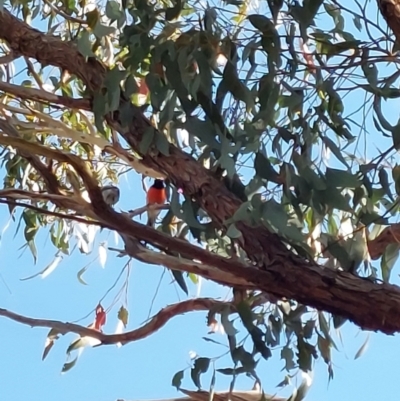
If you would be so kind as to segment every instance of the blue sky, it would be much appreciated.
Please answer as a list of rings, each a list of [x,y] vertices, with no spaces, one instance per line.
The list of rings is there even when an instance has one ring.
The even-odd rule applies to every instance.
[[[173,374],[189,366],[189,352],[194,351],[200,356],[214,357],[226,353],[226,348],[201,340],[207,334],[206,313],[196,312],[175,318],[151,337],[122,347],[108,346],[85,350],[76,366],[64,375],[59,374],[66,357],[65,350],[75,336],[70,334],[59,340],[44,362],[40,361],[48,329],[30,328],[0,317],[0,394],[4,394],[8,401],[20,401],[24,399],[47,401],[106,401],[119,399],[148,399],[174,397],[180,394],[170,385]],[[118,276],[126,261],[109,252],[104,270],[98,261],[93,263],[84,276],[87,287],[77,281],[77,273],[98,254],[96,246],[92,256],[84,256],[76,252],[69,258],[65,258],[53,273],[45,279],[19,280],[41,270],[53,260],[55,251],[45,233],[41,233],[38,240],[39,258],[36,267],[28,250],[22,254],[18,249],[24,244],[22,232],[13,237],[17,224],[13,223],[0,241],[0,272],[11,293],[0,281],[0,307],[32,317],[75,321],[91,312]],[[343,343],[335,337],[340,352],[333,351],[334,379],[329,384],[326,366],[321,359],[317,360],[314,375],[314,381],[307,399],[311,401],[364,400],[378,399],[395,400],[397,392],[397,362],[400,358],[400,343],[398,335],[392,336],[370,333],[367,351],[358,359],[353,359],[369,334],[347,322],[341,331]],[[163,271],[161,267],[149,266],[133,261],[129,284],[129,330],[138,327],[148,318],[150,306]],[[121,201],[117,207],[126,210],[144,206],[145,198],[139,176],[130,172],[121,182]],[[269,361],[260,363],[258,372],[266,392],[273,393],[284,375],[278,349]],[[164,276],[153,305],[152,313],[169,304],[185,298],[181,290],[172,282],[168,271]],[[225,298],[228,291],[204,281],[200,295]],[[115,330],[117,312],[120,304],[116,304],[110,313],[104,332],[111,333]],[[384,149],[380,138],[375,132],[368,143],[369,152],[375,153],[374,142]],[[364,100],[355,92],[346,99],[346,104],[359,106]],[[106,231],[100,234],[97,242],[108,240],[108,246],[123,246],[114,244],[114,237]],[[229,378],[217,374],[217,388],[224,391],[229,385]],[[0,229],[5,226],[9,218],[7,208],[0,206]],[[253,383],[244,377],[237,380],[237,389],[250,389]],[[399,113],[395,105],[384,109],[387,115],[396,120]],[[231,367],[229,356],[216,361],[216,368]],[[195,389],[187,373],[183,383],[184,388]],[[204,388],[208,387],[211,375],[207,373],[202,380]],[[210,337],[225,344],[225,338],[217,333]],[[395,283],[399,283],[397,263],[392,276]],[[112,301],[115,291],[102,303],[107,307]],[[79,323],[86,325],[92,322],[91,316]],[[192,285],[190,296],[196,295],[196,288]],[[290,395],[286,389],[278,395]]]

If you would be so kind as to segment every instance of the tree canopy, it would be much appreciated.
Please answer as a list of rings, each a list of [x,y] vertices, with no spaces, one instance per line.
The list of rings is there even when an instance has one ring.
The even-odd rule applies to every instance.
[[[331,379],[335,376],[331,352],[336,346],[331,333],[349,321],[363,329],[392,334],[400,331],[400,290],[392,273],[399,254],[400,225],[395,221],[399,211],[400,167],[397,154],[400,144],[398,51],[400,38],[400,4],[396,1],[290,0],[233,0],[205,2],[174,0],[124,0],[88,1],[18,0],[3,4],[0,14],[1,64],[0,142],[4,185],[0,192],[0,203],[6,205],[35,262],[39,253],[35,238],[45,232],[55,249],[54,261],[32,277],[56,274],[60,260],[77,252],[91,255],[95,238],[106,230],[118,234],[124,243],[120,250],[101,244],[100,262],[108,255],[117,255],[121,273],[132,260],[167,268],[183,296],[188,295],[188,285],[207,279],[232,290],[230,299],[190,297],[162,309],[144,325],[135,329],[129,326],[129,303],[121,301],[109,306],[95,300],[91,326],[38,319],[0,308],[0,315],[31,326],[49,328],[43,358],[63,334],[76,333],[80,338],[71,342],[68,355],[86,346],[129,343],[153,334],[175,316],[193,311],[205,311],[210,332],[223,331],[232,365],[217,366],[209,356],[196,356],[189,371],[171,372],[172,384],[179,389],[184,375],[190,375],[194,389],[211,389],[204,398],[213,397],[214,383],[202,384],[201,375],[210,370],[232,377],[231,393],[238,375],[246,375],[263,388],[257,364],[277,353],[283,361],[282,387],[299,372],[311,372],[317,357],[325,362]],[[162,205],[146,205],[136,210],[120,210],[118,200],[124,196],[125,176],[142,175],[145,191],[155,178],[165,180],[169,203]],[[155,227],[142,224],[139,216],[151,208],[162,211]],[[111,335],[106,323],[107,314],[117,315],[121,326]],[[305,397],[308,384],[305,380],[290,399],[299,401]],[[78,358],[67,360],[62,371],[72,369]],[[76,274],[83,285],[85,267]]]

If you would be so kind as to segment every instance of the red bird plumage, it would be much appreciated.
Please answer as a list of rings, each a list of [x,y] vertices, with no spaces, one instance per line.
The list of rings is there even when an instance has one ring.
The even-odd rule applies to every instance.
[[[148,190],[146,196],[146,201],[147,205],[155,205],[153,204],[163,205],[167,199],[165,185],[163,180],[159,179],[155,179],[154,183]],[[148,218],[147,225],[154,227],[155,222],[157,218],[161,211],[162,210],[147,210]]]

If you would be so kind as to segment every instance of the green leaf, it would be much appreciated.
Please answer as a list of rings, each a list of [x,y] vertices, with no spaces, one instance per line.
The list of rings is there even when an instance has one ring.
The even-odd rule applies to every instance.
[[[183,6],[184,4],[182,0],[174,0],[173,3],[175,3],[174,7],[167,8],[165,13],[165,17],[167,21],[171,21],[179,17],[180,14],[183,8]]]
[[[276,229],[281,230],[287,227],[288,221],[288,216],[285,210],[282,205],[279,204],[273,199],[263,203],[263,213],[262,215],[265,221],[275,227]]]
[[[256,368],[257,363],[254,359],[253,355],[246,351],[243,346],[239,346],[232,351],[232,357],[235,362],[240,362],[246,372],[250,373],[254,372],[255,366]]]
[[[254,326],[253,319],[254,321],[254,316],[252,311],[247,302],[243,301],[237,305],[237,310],[242,321],[247,330],[251,330]]]
[[[201,230],[204,230],[205,226],[199,222],[197,216],[197,212],[193,209],[198,207],[190,200],[190,198],[187,198],[183,203],[180,209],[181,209],[182,213],[182,217],[189,227]]]
[[[282,358],[285,362],[285,368],[288,372],[289,371],[295,368],[296,366],[294,362],[294,353],[292,349],[287,345],[281,349],[281,360]]]
[[[248,16],[248,19],[251,24],[262,33],[268,33],[276,29],[272,21],[268,18],[262,15],[257,14],[253,14],[253,15]]]
[[[180,288],[184,291],[187,296],[188,294],[188,289],[182,272],[177,270],[171,270],[171,272],[174,278],[178,284]]]
[[[333,315],[333,324],[335,329],[337,329],[341,327],[347,320],[348,319],[338,315]]]
[[[123,323],[125,328],[127,328],[126,327],[128,323],[128,319],[129,313],[127,309],[123,306],[121,306],[118,312],[118,319]]]
[[[157,148],[163,155],[168,156],[170,155],[169,148],[170,148],[170,144],[167,139],[166,136],[161,133],[157,131],[155,131],[155,144]]]
[[[75,358],[75,359],[70,362],[65,363],[62,368],[61,373],[65,373],[71,369],[75,366],[78,359],[78,357]]]
[[[84,280],[82,276],[83,276],[83,275],[86,271],[88,269],[89,265],[84,266],[82,269],[79,270],[77,274],[77,278],[80,283],[84,285],[88,285],[87,284]]]
[[[201,357],[197,359],[196,359],[194,363],[194,367],[191,370],[191,377],[193,381],[193,382],[199,390],[201,389],[200,376],[208,371],[210,364],[210,358]]]
[[[326,339],[322,336],[318,334],[318,341],[317,341],[319,352],[320,350],[321,355],[323,358],[325,363],[328,364],[331,362],[331,345],[330,341]]]
[[[269,359],[272,355],[271,350],[266,346],[264,338],[264,334],[253,322],[254,317],[252,312],[247,302],[243,301],[237,305],[237,309],[240,317],[244,325],[250,334],[253,341],[255,347],[258,352],[260,352],[264,359]],[[251,369],[254,369],[255,365],[253,358],[252,359]],[[243,365],[246,369],[246,367],[242,360]],[[245,359],[247,360],[247,355],[245,355]]]
[[[360,222],[367,226],[371,224],[376,224],[385,225],[389,224],[389,222],[387,218],[381,216],[376,212],[374,211],[370,212],[366,210],[364,212],[364,210],[360,212],[358,217],[359,217]]]
[[[61,333],[60,333],[54,329],[51,329],[48,334],[46,338],[46,341],[44,351],[42,355],[42,360],[44,360],[47,356],[50,351],[54,345],[55,341],[59,339]]]
[[[394,200],[394,199],[391,192],[390,187],[388,176],[388,174],[384,168],[380,168],[382,169],[379,169],[379,175],[378,173],[380,183],[384,191],[389,197],[393,202]]]
[[[328,168],[327,167],[325,176],[327,181],[331,187],[342,188],[356,188],[362,185],[362,182],[358,176],[347,171]]]
[[[254,101],[253,96],[251,92],[245,84],[239,79],[238,74],[234,65],[231,61],[228,61],[225,66],[223,73],[223,78],[226,83],[226,87],[232,94],[235,99],[243,101],[246,105],[249,112],[254,106]]]
[[[67,349],[66,353],[69,354],[73,351],[79,349],[79,348],[83,348],[88,345],[88,344],[90,340],[88,337],[81,337],[72,342]]]
[[[283,6],[284,2],[284,0],[268,0],[268,4],[272,15],[274,20],[275,25],[277,24],[278,16],[280,11]]]
[[[361,20],[359,16],[354,16],[353,19],[354,24],[357,29],[361,32],[362,28]]]
[[[111,26],[108,26],[101,24],[99,21],[94,28],[93,31],[94,35],[99,39],[101,39],[106,36],[111,35],[115,32],[115,28]]]
[[[152,143],[156,133],[155,129],[152,127],[147,127],[144,133],[141,141],[139,145],[139,149],[142,154],[146,154],[148,151]]]
[[[400,119],[398,123],[391,130],[393,142],[393,146],[397,149],[399,149],[400,145]]]
[[[242,233],[236,228],[235,224],[231,224],[228,228],[226,235],[231,238],[234,239],[240,238],[242,235]]]
[[[112,70],[108,70],[104,81],[104,85],[107,89],[107,104],[106,111],[109,112],[113,111],[118,110],[120,102],[121,89],[120,84],[121,86],[121,81],[125,78],[126,72],[121,71],[117,68],[113,68]]]
[[[361,66],[365,76],[366,77],[368,82],[371,86],[372,88],[376,88],[378,81],[378,70],[375,63],[370,62],[369,59],[369,49],[365,48],[362,51],[362,56],[361,58],[362,62]]]
[[[37,260],[37,251],[36,246],[33,238],[32,240],[28,241],[28,246],[31,252],[34,259],[34,263],[36,264]]]
[[[208,145],[214,150],[217,149],[219,150],[221,146],[220,145],[215,138],[216,138],[216,129],[214,125],[209,120],[205,121],[200,120],[196,117],[188,117],[185,122],[183,126],[191,135],[198,138],[203,142]]]
[[[221,323],[224,329],[225,333],[229,336],[235,336],[238,331],[234,328],[233,322],[229,319],[230,313],[230,309],[225,307],[221,312]]]
[[[255,156],[254,167],[256,171],[256,174],[260,177],[276,183],[280,183],[278,181],[278,174],[273,168],[270,161],[269,160],[263,153],[259,151]]]
[[[82,31],[79,37],[78,36],[77,45],[78,51],[85,57],[95,57],[95,55],[92,50],[92,44],[89,38],[90,38],[90,33],[86,30],[82,30]]]
[[[105,8],[106,15],[111,21],[112,22],[117,20],[121,17],[121,13],[123,16],[123,13],[120,7],[119,3],[113,0],[108,0]]]
[[[303,335],[305,339],[309,339],[312,337],[314,330],[316,322],[316,321],[312,319],[313,320],[308,320],[305,324],[303,328]]]
[[[322,139],[326,147],[329,148],[339,161],[341,161],[345,166],[349,168],[349,166],[345,159],[344,158],[339,148],[332,140],[327,137],[323,136]]]
[[[179,390],[179,389],[181,385],[182,381],[182,380],[184,376],[184,372],[183,370],[181,371],[176,372],[172,379],[172,386],[177,387],[175,388]]]
[[[355,355],[354,359],[356,360],[357,359],[362,356],[365,352],[367,348],[369,341],[370,336],[368,334],[366,339],[360,348]]]
[[[299,336],[298,337],[297,346],[298,350],[297,357],[297,361],[300,369],[304,371],[305,372],[309,372],[312,368],[312,357],[316,358],[317,354],[314,346],[304,341],[303,337]]]
[[[230,376],[237,375],[244,373],[246,373],[246,371],[243,367],[239,367],[237,368],[227,368],[217,369],[217,372],[222,374]]]
[[[392,269],[397,260],[399,256],[399,251],[400,247],[397,243],[395,244],[389,244],[386,248],[384,252],[381,260],[381,264],[382,278],[384,282],[388,283],[389,281]]]

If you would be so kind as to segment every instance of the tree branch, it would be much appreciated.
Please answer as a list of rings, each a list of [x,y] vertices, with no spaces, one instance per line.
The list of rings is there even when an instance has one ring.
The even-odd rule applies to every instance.
[[[136,216],[141,215],[149,210],[168,210],[170,209],[170,205],[168,204],[161,205],[157,204],[152,204],[150,205],[146,205],[142,207],[132,210],[129,211],[128,214],[130,218],[132,218]]]
[[[24,203],[20,203],[13,200],[4,200],[0,199],[0,204],[5,204],[24,208],[33,210],[40,214],[46,215],[62,219],[74,221],[85,224],[90,225],[96,225],[102,227],[103,225],[96,221],[92,220],[88,220],[84,218],[79,217],[79,216],[56,212],[34,206],[34,205]]]
[[[227,391],[223,392],[217,392],[212,394],[212,399],[215,401],[228,401],[226,400],[235,401],[260,401],[261,398],[267,401],[285,401],[287,398],[276,397],[272,395],[266,394],[262,394],[258,391]],[[183,389],[179,389],[189,397],[179,398],[172,400],[164,400],[167,401],[208,401],[210,398],[210,393],[207,391],[191,391]],[[163,400],[156,400],[159,401],[165,401]]]
[[[272,234],[264,226],[251,227],[240,221],[237,226],[243,235],[240,240],[243,248],[258,270],[253,267],[246,268],[238,262],[218,257],[182,241],[181,246],[186,255],[195,254],[194,258],[247,281],[248,285],[270,293],[278,297],[287,297],[313,307],[346,317],[365,329],[381,330],[389,334],[400,330],[400,288],[387,284],[379,285],[347,273],[331,271],[301,257],[290,251],[278,235]],[[169,157],[162,154],[152,147],[146,155],[141,153],[139,145],[146,130],[151,124],[140,109],[121,98],[121,106],[132,119],[127,129],[121,121],[118,113],[106,117],[109,126],[119,132],[139,155],[143,157],[142,164],[167,176],[175,187],[182,189],[185,195],[196,200],[217,225],[223,226],[226,220],[233,216],[242,203],[225,185],[190,156],[171,144],[169,148]],[[73,44],[62,41],[58,38],[44,34],[22,22],[3,9],[0,15],[0,38],[8,42],[12,50],[25,56],[34,58],[43,65],[52,65],[68,71],[82,80],[90,90],[96,91],[101,88],[106,68],[99,62],[91,58],[87,62]],[[138,235],[146,240],[166,243],[177,240],[160,237],[160,233],[131,221],[109,208],[105,208],[99,191],[88,171],[83,171],[86,176],[84,180],[90,196],[94,210],[99,219],[106,222],[109,227],[130,236]],[[178,244],[171,242],[171,246]]]
[[[216,306],[225,306],[234,307],[229,303],[207,298],[199,298],[184,301],[170,305],[164,308],[151,318],[149,322],[137,329],[119,334],[105,334],[99,331],[85,327],[72,323],[65,323],[60,321],[43,319],[37,319],[28,317],[0,308],[0,316],[8,318],[19,323],[33,327],[44,327],[52,329],[61,334],[71,333],[75,333],[83,337],[89,337],[97,339],[104,345],[108,345],[120,343],[125,344],[145,338],[157,331],[167,323],[171,319],[176,316],[189,312],[196,311],[207,311]]]
[[[22,99],[28,100],[32,100],[37,101],[43,103],[48,103],[52,104],[61,105],[71,109],[91,110],[91,105],[89,99],[76,99],[63,96],[56,95],[52,93],[39,89],[25,87],[8,83],[1,81],[0,84],[0,91],[8,93]]]
[[[62,194],[61,188],[59,182],[57,178],[41,160],[34,154],[30,153],[30,151],[23,151],[19,150],[19,154],[27,160],[37,171],[43,178],[45,182],[49,192],[56,194]],[[0,129],[5,133],[12,139],[21,139],[18,131],[8,122],[0,119]],[[0,15],[0,26],[1,24],[1,14]]]

